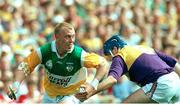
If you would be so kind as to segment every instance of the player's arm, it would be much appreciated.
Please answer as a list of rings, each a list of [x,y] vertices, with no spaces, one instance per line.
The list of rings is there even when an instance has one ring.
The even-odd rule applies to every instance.
[[[156,51],[157,55],[164,61],[167,62],[165,63],[169,65],[169,66],[174,68],[174,70],[179,76],[180,78],[180,64],[172,57],[165,54],[161,52]]]
[[[91,83],[91,84],[95,90],[96,88],[97,90],[97,87],[99,83],[99,82],[105,75],[108,71],[107,65],[108,65],[106,60],[104,60],[106,59],[94,53],[86,53],[83,58],[83,63],[84,67],[91,68],[96,68],[96,73],[94,78]]]
[[[12,87],[8,87],[9,89],[8,96],[12,99],[16,99],[15,94],[15,92],[17,92],[19,88],[20,85],[25,78],[29,75],[30,75],[30,74],[34,69],[37,65],[41,63],[40,57],[38,55],[37,51],[34,51],[26,57],[20,64],[18,67],[17,74],[18,74],[17,79],[16,77],[14,84],[13,82]]]
[[[32,52],[22,61],[18,67],[18,72],[17,70],[18,74],[18,77],[17,75],[16,81],[20,82],[20,83],[29,75],[33,72],[35,67],[39,64],[41,63],[40,57],[39,56],[37,52],[38,51],[34,51]]]
[[[120,56],[115,56],[112,61],[112,63],[109,71],[108,76],[104,81],[99,84],[97,91],[94,91],[92,95],[96,94],[101,91],[107,89],[117,82],[118,79],[127,71],[126,66],[124,62]]]
[[[166,62],[166,65],[167,63],[170,67],[174,67],[177,62],[174,58],[168,55],[167,55],[164,53],[157,51],[156,50],[156,54],[165,62]]]
[[[85,100],[94,95],[98,93],[103,90],[107,89],[117,82],[117,81],[122,75],[123,74],[124,74],[126,69],[125,65],[126,66],[122,59],[118,56],[117,56],[113,58],[112,62],[108,75],[108,77],[101,82],[98,86],[97,90],[94,90],[88,94],[78,94],[75,96],[81,100]]]
[[[88,98],[100,92],[109,88],[117,82],[117,81],[114,77],[110,75],[111,76],[109,76],[101,82],[98,86],[97,90],[95,90],[86,97]]]

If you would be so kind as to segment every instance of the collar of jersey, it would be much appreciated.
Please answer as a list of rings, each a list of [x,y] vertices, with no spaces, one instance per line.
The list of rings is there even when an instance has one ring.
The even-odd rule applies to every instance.
[[[73,46],[69,52],[68,52],[63,56],[61,56],[58,54],[55,42],[57,40],[54,40],[51,45],[51,48],[53,52],[55,52],[58,57],[59,58],[63,59],[66,55],[67,56],[68,53],[72,53],[72,52],[74,48],[74,44]]]

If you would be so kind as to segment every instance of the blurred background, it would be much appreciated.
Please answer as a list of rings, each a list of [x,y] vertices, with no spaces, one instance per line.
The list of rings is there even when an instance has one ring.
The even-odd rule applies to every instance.
[[[23,83],[20,88],[21,92],[17,92],[19,97],[17,101],[11,101],[7,96],[5,92],[7,90],[6,86],[12,83],[17,76],[16,69],[18,65],[31,51],[48,42],[53,40],[53,31],[56,24],[65,21],[73,24],[76,30],[76,44],[82,46],[86,51],[95,52],[103,56],[102,47],[105,40],[115,33],[120,33],[122,38],[127,41],[128,44],[133,45],[146,45],[154,48],[174,57],[180,62],[180,0],[0,0],[0,103],[41,103],[41,101],[43,90],[42,82],[44,70],[43,66],[38,66],[33,74],[27,79]],[[128,80],[124,75],[114,86],[90,98],[86,103],[118,103],[120,102],[139,87]],[[94,71],[90,70],[88,80],[93,78]]]

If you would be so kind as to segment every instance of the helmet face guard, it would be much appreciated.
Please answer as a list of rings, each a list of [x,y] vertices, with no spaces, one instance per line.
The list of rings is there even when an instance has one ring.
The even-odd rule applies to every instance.
[[[117,47],[119,49],[120,48],[121,49],[126,45],[128,44],[122,40],[119,35],[120,34],[115,34],[117,35],[114,35],[109,39],[105,42],[103,48],[105,56],[106,55],[111,55],[111,50],[115,47]]]

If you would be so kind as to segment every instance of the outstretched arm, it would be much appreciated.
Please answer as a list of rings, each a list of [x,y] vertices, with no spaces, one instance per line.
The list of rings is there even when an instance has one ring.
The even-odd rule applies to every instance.
[[[81,100],[85,100],[91,96],[98,93],[99,92],[110,87],[111,86],[115,83],[117,82],[117,81],[121,76],[126,69],[125,65],[126,66],[122,59],[118,56],[117,56],[113,58],[112,62],[109,72],[108,76],[109,75],[107,79],[103,80],[104,81],[100,83],[97,90],[90,91],[89,93],[85,92],[84,93],[80,93],[76,95],[78,99],[79,98]]]
[[[96,90],[99,83],[100,79],[101,81],[102,79],[108,72],[108,64],[106,60],[104,59],[106,58],[100,57],[99,56],[100,62],[96,67],[96,73],[93,81],[92,82],[92,86],[94,81],[94,80],[98,80],[98,84],[93,87],[95,88]]]
[[[17,73],[18,75],[16,79],[16,81],[20,82],[21,83],[29,74],[30,76],[31,71],[32,73],[34,69],[39,63],[40,65],[41,61],[37,53],[37,51],[34,51],[26,57],[23,61],[23,63],[22,61],[18,67]]]
[[[126,65],[120,56],[116,56],[114,57],[113,57],[111,66],[108,74],[108,78],[103,81],[98,87],[98,90],[93,92],[92,95],[96,94],[101,91],[101,90],[106,89],[113,85],[115,83],[116,83],[119,78],[126,72],[127,72],[127,68]]]
[[[12,87],[8,87],[9,89],[8,93],[7,91],[9,97],[12,99],[16,99],[15,98],[13,94],[13,92],[16,93],[18,91],[19,87],[22,82],[34,69],[40,62],[39,56],[38,55],[36,51],[33,52],[22,61],[24,62],[20,62],[22,63],[18,66],[17,71],[17,75],[18,75],[15,79],[14,84],[13,82]]]
[[[83,66],[85,66],[87,68],[96,68],[96,73],[94,79],[89,83],[88,83],[81,85],[81,87],[82,89],[83,87],[85,92],[84,93],[88,94],[90,92],[95,89],[96,90],[100,80],[105,76],[106,73],[107,75],[108,70],[107,66],[108,64],[106,60],[104,60],[106,59],[94,53],[86,53],[82,59],[83,61]]]

